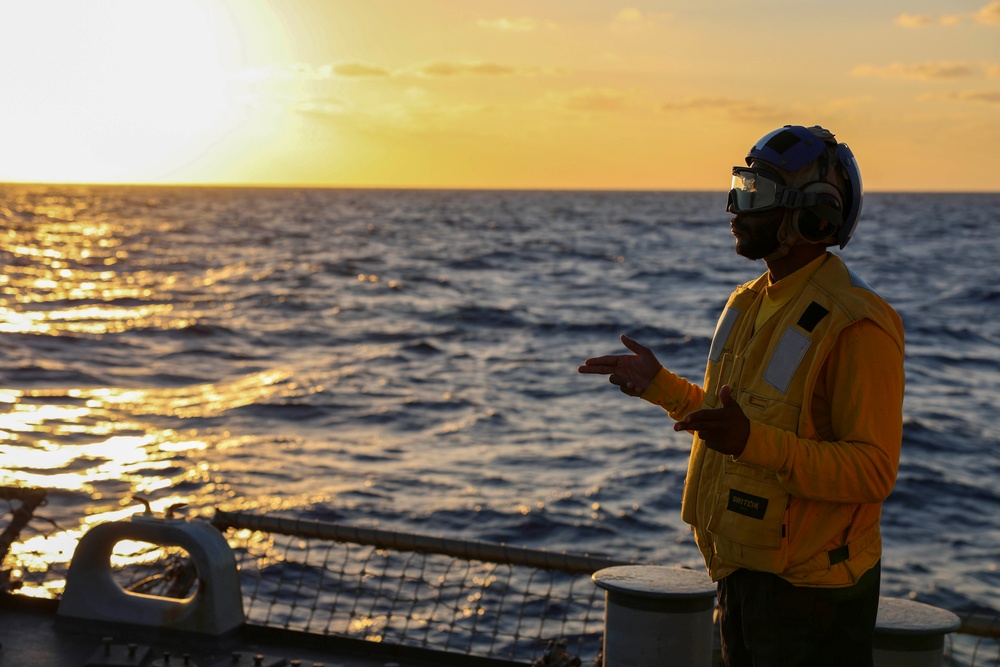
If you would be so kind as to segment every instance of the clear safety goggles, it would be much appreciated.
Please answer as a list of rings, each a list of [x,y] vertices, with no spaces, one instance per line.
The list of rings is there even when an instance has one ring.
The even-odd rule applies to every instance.
[[[727,210],[733,213],[741,213],[762,212],[780,207],[799,208],[806,204],[807,195],[796,189],[786,186],[777,179],[776,175],[770,172],[755,168],[735,166],[732,171],[732,182]]]

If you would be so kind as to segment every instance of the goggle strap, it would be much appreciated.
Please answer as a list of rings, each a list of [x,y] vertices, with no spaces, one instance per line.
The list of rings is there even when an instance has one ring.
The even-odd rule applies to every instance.
[[[780,194],[779,205],[788,208],[802,208],[811,206],[815,204],[817,199],[816,193],[806,193],[796,189],[785,187]]]

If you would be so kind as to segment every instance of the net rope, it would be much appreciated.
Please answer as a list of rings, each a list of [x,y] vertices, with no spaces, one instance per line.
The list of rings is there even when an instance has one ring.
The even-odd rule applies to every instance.
[[[571,653],[592,657],[600,651],[603,632],[604,593],[589,579],[594,571],[625,562],[487,544],[251,514],[218,512],[213,523],[226,531],[236,555],[247,600],[245,607],[248,622],[311,633],[339,636],[518,661],[536,660],[551,640],[564,639]]]

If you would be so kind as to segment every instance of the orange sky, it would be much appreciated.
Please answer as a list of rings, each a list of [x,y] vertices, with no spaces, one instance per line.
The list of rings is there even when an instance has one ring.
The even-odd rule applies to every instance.
[[[726,189],[730,171],[757,137],[784,123],[822,124],[855,150],[868,190],[1000,190],[1000,0],[841,0],[674,1],[476,0],[0,0],[0,182],[93,182],[505,188]]]

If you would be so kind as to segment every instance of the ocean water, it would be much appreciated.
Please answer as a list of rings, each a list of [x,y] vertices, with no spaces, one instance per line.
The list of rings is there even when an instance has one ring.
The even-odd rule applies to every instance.
[[[665,366],[699,381],[716,319],[732,288],[765,270],[733,253],[723,193],[434,191],[102,187],[0,185],[3,273],[0,277],[0,484],[50,488],[49,503],[40,513],[53,524],[31,547],[65,560],[86,524],[131,514],[141,493],[158,509],[186,502],[188,515],[211,514],[212,507],[278,512],[352,524],[693,567],[702,561],[678,512],[690,437],[673,431],[665,413],[575,369],[585,357],[619,351],[622,331],[653,349]],[[994,225],[1000,194],[868,194],[860,227],[842,256],[901,313],[907,332],[905,431],[898,482],[883,511],[883,595],[910,598],[957,611],[1000,611],[1000,281]]]

